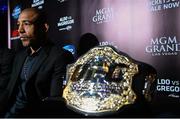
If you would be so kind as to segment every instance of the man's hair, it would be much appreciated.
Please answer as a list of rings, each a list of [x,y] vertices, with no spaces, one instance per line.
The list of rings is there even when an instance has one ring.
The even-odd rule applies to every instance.
[[[47,17],[45,11],[35,8],[26,8],[21,12],[24,12],[28,11],[26,12],[31,11],[37,14],[37,18],[35,22],[35,23],[39,24],[43,24],[48,22],[47,19]]]

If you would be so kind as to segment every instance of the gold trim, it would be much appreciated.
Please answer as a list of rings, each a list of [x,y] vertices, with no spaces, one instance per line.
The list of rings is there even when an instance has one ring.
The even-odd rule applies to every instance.
[[[67,69],[67,75],[68,79],[67,85],[64,90],[63,93],[63,97],[65,98],[67,105],[74,108],[83,113],[99,113],[110,112],[114,112],[118,110],[123,106],[128,104],[132,104],[135,102],[136,96],[136,95],[132,89],[132,84],[133,76],[138,73],[138,65],[134,63],[131,59],[125,56],[118,54],[115,50],[108,46],[100,46],[92,49],[83,56],[78,59],[78,60]],[[121,81],[117,82],[110,82],[109,81],[107,85],[101,84],[96,84],[91,82],[91,81],[83,79],[78,79],[78,78],[80,74],[82,70],[83,72],[83,66],[96,57],[103,57],[108,66],[115,64],[123,64],[127,67],[123,68],[122,69],[122,74],[123,79]],[[106,94],[103,98],[96,96],[88,96],[82,95],[86,92],[95,92],[100,95],[102,91],[102,87],[105,87],[107,92],[103,93],[102,95]],[[103,70],[108,72],[108,68]],[[94,66],[90,68],[98,68]],[[115,93],[111,90],[115,90],[116,92]]]

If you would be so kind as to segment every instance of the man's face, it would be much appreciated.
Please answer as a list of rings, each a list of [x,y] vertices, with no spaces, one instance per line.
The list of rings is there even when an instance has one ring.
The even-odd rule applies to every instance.
[[[37,28],[35,24],[35,22],[38,16],[38,14],[32,11],[25,11],[21,13],[18,20],[17,24],[18,26],[18,30],[20,37],[20,38],[22,42],[23,46],[30,46],[34,43],[37,42],[37,38],[36,31],[37,33]]]

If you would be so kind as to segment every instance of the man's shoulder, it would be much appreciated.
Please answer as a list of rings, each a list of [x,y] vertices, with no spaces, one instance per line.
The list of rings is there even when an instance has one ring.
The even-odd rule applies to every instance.
[[[50,46],[50,52],[49,50],[50,54],[54,54],[57,55],[64,52],[62,49],[55,45],[51,45],[53,46]]]
[[[51,52],[61,54],[67,54],[72,55],[72,53],[66,50],[61,47],[59,47],[55,45],[53,47],[52,45]]]
[[[67,62],[73,62],[74,61],[74,57],[72,53],[66,50],[61,47],[59,47],[55,45],[56,46],[52,46],[51,51],[51,55],[54,55],[58,57],[65,58],[67,60],[69,61]]]

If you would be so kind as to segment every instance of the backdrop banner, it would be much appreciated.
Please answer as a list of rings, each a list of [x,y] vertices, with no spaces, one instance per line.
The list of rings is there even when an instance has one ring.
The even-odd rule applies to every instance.
[[[158,118],[164,115],[179,115],[180,105],[180,56],[180,7],[180,0],[10,0],[10,19],[11,31],[10,35],[11,47],[17,50],[20,49],[21,45],[18,35],[17,28],[17,19],[23,8],[30,7],[36,7],[43,10],[47,13],[50,26],[49,35],[50,39],[60,47],[63,47],[72,52],[76,57],[76,49],[81,36],[86,33],[91,33],[95,35],[100,42],[100,45],[111,45],[128,54],[135,59],[152,65],[157,71],[156,92],[152,104],[152,108]]]

